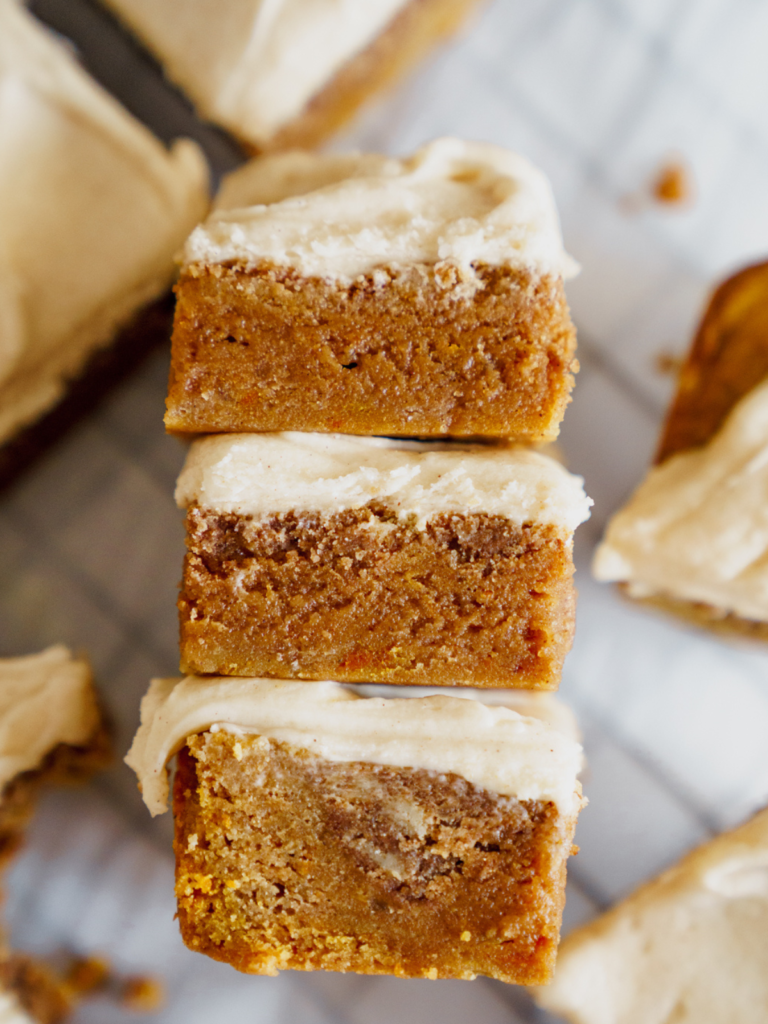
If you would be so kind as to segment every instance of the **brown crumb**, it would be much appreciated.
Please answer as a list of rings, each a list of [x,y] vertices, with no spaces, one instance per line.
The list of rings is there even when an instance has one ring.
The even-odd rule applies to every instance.
[[[158,979],[146,976],[135,976],[124,980],[121,1000],[125,1008],[138,1012],[151,1012],[160,1008],[164,1001],[164,992],[162,984]]]
[[[65,979],[65,983],[70,991],[78,997],[93,993],[107,986],[110,974],[109,966],[106,961],[98,957],[90,957],[76,960],[70,968]]]
[[[693,199],[694,189],[692,173],[688,165],[681,158],[674,158],[665,162],[659,169],[651,187],[653,198],[661,204],[678,206],[689,203]]]
[[[660,375],[677,377],[679,375],[683,361],[680,357],[668,352],[660,351],[654,357],[653,362],[655,371]]]

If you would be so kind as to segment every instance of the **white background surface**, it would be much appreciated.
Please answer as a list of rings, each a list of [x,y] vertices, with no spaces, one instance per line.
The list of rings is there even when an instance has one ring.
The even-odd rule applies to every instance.
[[[577,539],[580,600],[576,645],[567,662],[561,693],[578,710],[589,762],[585,788],[591,802],[578,825],[579,856],[571,862],[566,927],[587,919],[709,835],[742,820],[768,798],[768,656],[762,647],[729,644],[630,606],[588,577],[589,556],[607,518],[640,479],[649,461],[673,382],[656,370],[657,354],[684,352],[710,284],[733,268],[768,253],[768,1],[753,0],[495,0],[460,41],[445,50],[334,145],[406,153],[435,135],[450,133],[505,144],[528,155],[552,177],[567,245],[584,269],[568,290],[580,334],[581,372],[561,437],[570,467],[584,475],[596,511]],[[184,452],[161,428],[168,354],[160,353],[0,501],[0,654],[27,653],[59,640],[90,653],[124,753],[137,724],[139,702],[150,676],[177,671],[175,599],[183,549],[181,522],[170,495]],[[128,769],[119,764],[84,790],[52,793],[44,799],[25,852],[12,871],[6,911],[15,945],[43,953],[67,948],[109,955],[119,970],[163,973],[169,998],[157,1021],[192,1024],[231,1020],[277,1024],[383,1024],[543,1021],[521,990],[493,982],[421,982],[287,973],[276,979],[246,977],[183,949],[173,918],[170,817],[149,820]],[[164,136],[194,130],[221,169],[234,165],[234,151],[214,130],[196,125],[183,105],[118,44],[86,1],[48,0],[35,8],[78,38],[92,67]],[[642,193],[662,160],[680,153],[693,168],[697,201],[683,210],[625,201]],[[76,1023],[112,1024],[130,1017],[102,1001],[80,1009]]]

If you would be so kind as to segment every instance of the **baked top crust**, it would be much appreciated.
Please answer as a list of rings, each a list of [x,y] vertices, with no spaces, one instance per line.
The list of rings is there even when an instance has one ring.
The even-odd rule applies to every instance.
[[[715,291],[681,372],[678,392],[667,419],[655,466],[626,507],[613,517],[595,557],[594,570],[597,578],[619,581],[630,596],[658,605],[702,626],[760,637],[768,636],[768,573],[764,556],[768,549],[768,524],[764,512],[768,495],[768,381],[768,263],[742,270]]]
[[[679,373],[677,391],[669,409],[656,454],[656,462],[661,463],[674,454],[704,445],[713,438],[739,400],[768,376],[768,261],[745,268],[722,283],[712,295],[685,361]]]

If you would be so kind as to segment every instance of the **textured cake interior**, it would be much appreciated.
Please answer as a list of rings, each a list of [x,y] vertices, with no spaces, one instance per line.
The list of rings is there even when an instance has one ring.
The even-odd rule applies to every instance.
[[[498,515],[445,513],[431,518],[423,531],[399,520],[391,509],[373,504],[329,515],[288,513],[259,519],[192,508],[187,513],[187,554],[180,598],[182,670],[188,673],[502,687],[556,688],[573,633],[575,595],[570,541],[553,526],[514,526]]]
[[[454,775],[368,764],[332,762],[263,737],[216,732],[191,737],[179,757],[174,793],[179,922],[186,945],[246,972],[270,974],[285,968],[387,973],[411,977],[471,977],[479,973],[522,984],[547,982],[554,964],[564,897],[565,867],[576,819],[560,816],[552,803],[520,801],[481,789]]]
[[[543,442],[556,438],[573,383],[575,336],[560,279],[504,268],[479,267],[480,288],[470,297],[460,288],[456,270],[419,267],[389,275],[384,269],[346,286],[315,278],[303,278],[287,268],[242,269],[218,266],[187,268],[178,284],[166,426],[173,431],[334,431],[353,434],[496,436]]]

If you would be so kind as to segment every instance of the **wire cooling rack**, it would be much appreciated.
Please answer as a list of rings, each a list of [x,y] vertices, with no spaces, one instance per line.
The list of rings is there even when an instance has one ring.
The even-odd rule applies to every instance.
[[[561,693],[580,716],[588,761],[584,788],[591,802],[578,824],[579,855],[570,864],[565,929],[587,920],[710,835],[739,822],[768,799],[768,656],[760,646],[724,642],[632,606],[589,578],[589,559],[607,518],[639,481],[650,459],[672,384],[657,364],[684,351],[712,281],[768,251],[767,4],[736,0],[499,0],[486,8],[467,33],[371,110],[335,145],[404,154],[440,133],[490,140],[524,152],[549,174],[556,192],[567,244],[584,269],[568,290],[580,335],[581,372],[561,438],[570,468],[584,475],[596,509],[577,539],[579,610],[576,642],[566,666]],[[171,495],[184,449],[162,431],[168,355],[161,351],[0,499],[0,654],[21,654],[60,640],[90,654],[124,753],[137,726],[139,701],[151,677],[177,671],[175,600],[184,536]],[[153,1019],[164,1024],[204,1024],[225,1019],[272,1024],[402,1024],[553,1020],[534,1009],[523,990],[491,981],[435,982],[286,973],[277,978],[246,977],[183,949],[174,921],[169,816],[150,820],[127,768],[120,764],[82,790],[53,792],[43,800],[25,850],[11,873],[5,910],[15,945],[49,955],[63,948],[108,955],[120,971],[163,974],[167,1004]],[[73,41],[87,67],[165,140],[184,133],[201,141],[217,174],[236,166],[243,157],[222,133],[200,123],[145,56],[89,0],[35,0],[34,12]],[[669,157],[684,159],[696,179],[695,197],[687,206],[663,208],[648,199],[648,181]],[[79,1009],[75,1024],[115,1024],[135,1017],[98,1000]]]

